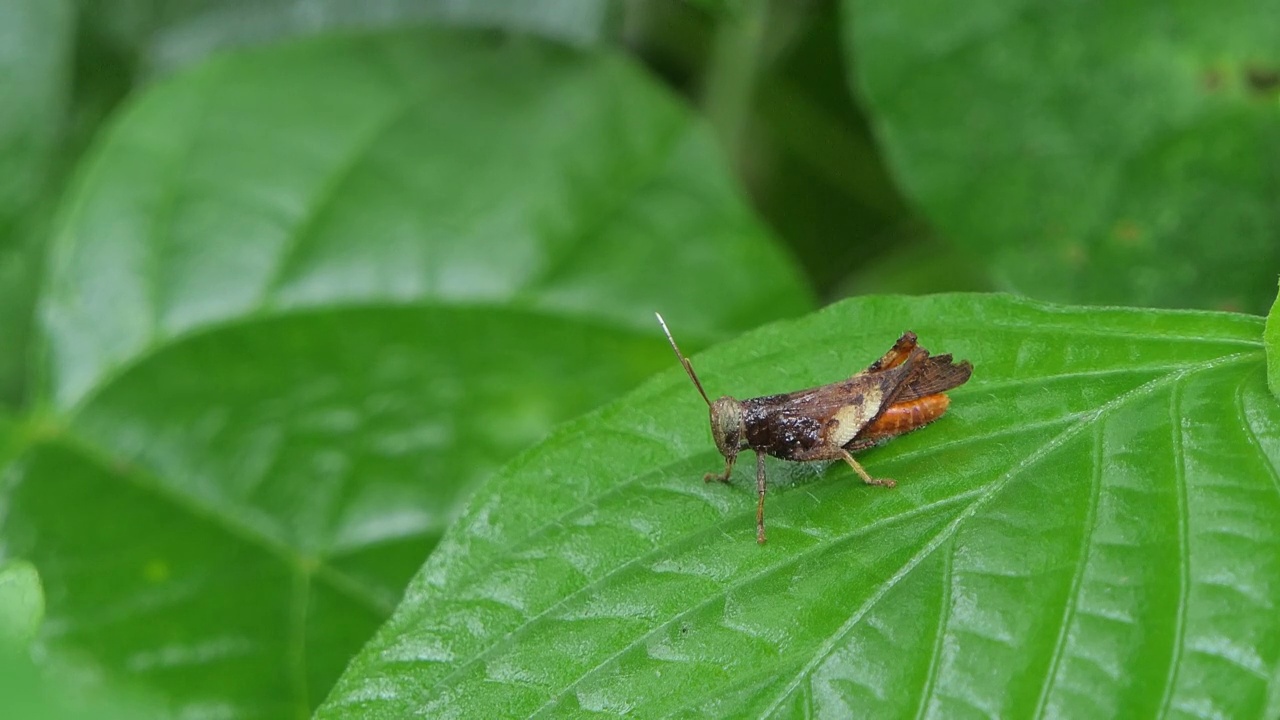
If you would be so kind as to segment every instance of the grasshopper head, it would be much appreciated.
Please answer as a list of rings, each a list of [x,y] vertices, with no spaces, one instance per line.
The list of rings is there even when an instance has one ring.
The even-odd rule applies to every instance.
[[[713,435],[717,448],[725,458],[732,458],[736,456],[742,445],[743,435],[743,408],[742,403],[731,397],[725,396],[718,399],[710,405],[710,422]]]
[[[711,428],[717,448],[725,458],[731,460],[736,457],[744,439],[743,424],[744,409],[742,403],[729,396],[720,397],[714,403],[710,401],[690,362],[679,349],[666,324],[661,315],[657,313],[657,318],[674,352],[693,384],[709,407]]]

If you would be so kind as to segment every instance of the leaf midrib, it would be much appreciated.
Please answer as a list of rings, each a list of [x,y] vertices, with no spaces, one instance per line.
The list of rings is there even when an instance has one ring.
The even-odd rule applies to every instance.
[[[303,556],[294,548],[216,508],[202,504],[198,498],[177,492],[140,464],[115,457],[110,452],[67,428],[63,427],[33,440],[29,448],[43,444],[62,447],[89,461],[113,477],[120,478],[134,487],[221,530],[236,539],[264,551],[284,564],[289,570],[324,582],[335,593],[384,616],[394,610],[394,605],[372,592],[360,592],[361,582],[321,559]]]
[[[1188,528],[1189,524],[1187,498],[1185,458],[1183,452],[1185,442],[1179,388],[1176,384],[1171,391],[1170,406],[1171,444],[1174,460],[1174,484],[1177,515],[1176,520],[1177,555],[1180,561],[1178,565],[1178,594],[1168,670],[1159,707],[1161,718],[1169,716],[1180,670],[1186,630],[1186,609],[1190,588],[1189,545]]]

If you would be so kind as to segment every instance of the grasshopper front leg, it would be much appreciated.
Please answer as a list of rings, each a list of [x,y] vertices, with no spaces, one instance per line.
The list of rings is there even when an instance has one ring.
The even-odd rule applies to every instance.
[[[715,480],[728,484],[730,483],[730,476],[736,460],[736,455],[727,457],[724,472],[719,474],[715,473],[708,473],[704,475],[704,482],[708,482]]]

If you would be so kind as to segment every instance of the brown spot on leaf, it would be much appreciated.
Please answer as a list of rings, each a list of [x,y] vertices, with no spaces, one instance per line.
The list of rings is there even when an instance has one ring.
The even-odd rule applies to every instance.
[[[1140,245],[1144,237],[1144,233],[1140,225],[1133,220],[1123,219],[1116,223],[1112,231],[1112,235],[1117,244],[1132,247]]]
[[[1266,94],[1277,91],[1280,87],[1280,69],[1253,65],[1245,67],[1245,81],[1250,90],[1257,94]]]
[[[1223,73],[1219,70],[1214,68],[1206,71],[1202,77],[1203,87],[1210,92],[1215,92],[1221,88],[1223,84]]]
[[[1088,261],[1088,251],[1081,243],[1073,242],[1065,246],[1062,252],[1062,256],[1064,263],[1074,268],[1081,268],[1085,266]]]

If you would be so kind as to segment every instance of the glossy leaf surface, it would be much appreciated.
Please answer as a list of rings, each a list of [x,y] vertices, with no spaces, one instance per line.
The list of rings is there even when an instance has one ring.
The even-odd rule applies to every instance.
[[[350,666],[316,717],[326,720],[458,715],[544,717],[590,712],[719,717],[1033,717],[1265,716],[1280,660],[1280,618],[1273,605],[1280,582],[1280,406],[1266,390],[1260,318],[1240,315],[1051,306],[1002,296],[948,295],[917,299],[876,297],[844,302],[798,321],[769,325],[694,358],[708,392],[750,397],[838,380],[877,358],[905,328],[916,330],[923,346],[973,361],[974,379],[954,392],[951,411],[936,424],[862,455],[871,473],[898,479],[896,490],[865,486],[842,464],[823,469],[772,462],[767,545],[755,544],[752,465],[738,470],[731,487],[700,480],[721,463],[708,435],[705,410],[684,376],[674,369],[618,402],[561,429],[483,486],[409,589],[397,613]]]

